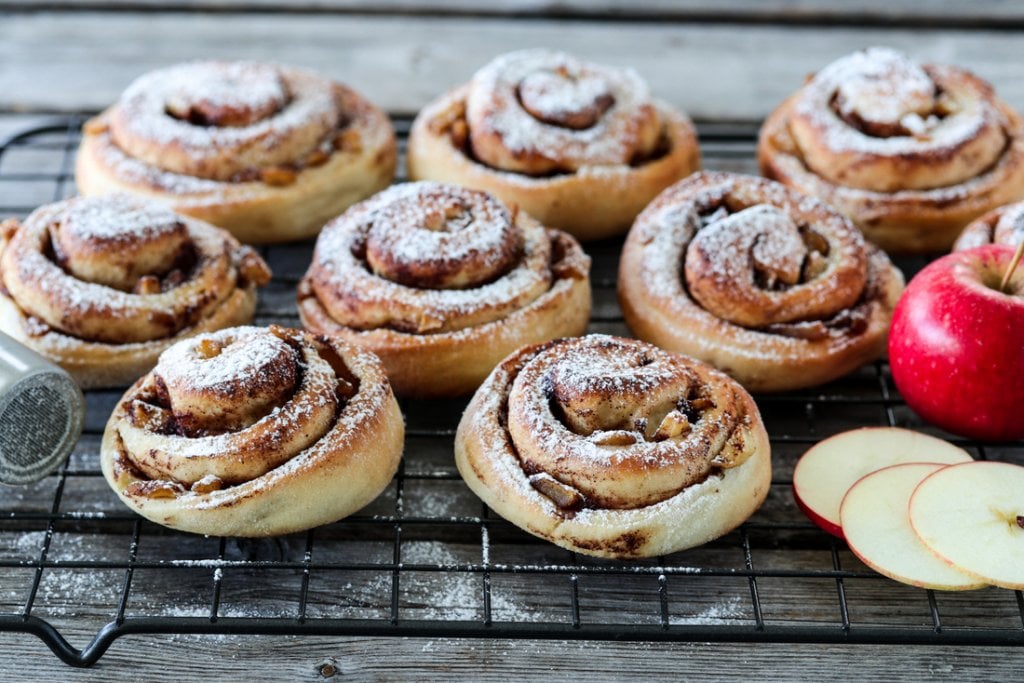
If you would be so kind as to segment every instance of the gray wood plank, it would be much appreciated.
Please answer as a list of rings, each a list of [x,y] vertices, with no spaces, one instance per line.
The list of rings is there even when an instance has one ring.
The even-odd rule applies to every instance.
[[[351,84],[391,112],[413,113],[442,91],[468,78],[474,70],[497,54],[526,46],[559,47],[595,60],[635,67],[647,78],[656,94],[701,119],[759,120],[800,84],[807,73],[846,53],[871,44],[890,44],[923,59],[959,63],[989,79],[1012,105],[1024,110],[1024,70],[1020,69],[1019,36],[1015,32],[860,28],[777,27],[739,24],[664,24],[659,22],[509,21],[498,18],[418,18],[244,14],[52,13],[10,14],[0,24],[0,110],[32,111],[98,109],[112,102],[136,75],[162,65],[202,57],[229,57],[284,61],[320,70]]]
[[[95,668],[81,671],[60,665],[33,636],[0,634],[0,645],[7,661],[3,673],[10,680],[64,680],[69,681],[136,680],[177,683],[183,680],[266,680],[321,681],[328,680],[565,681],[582,680],[595,681],[622,680],[624,676],[655,680],[859,681],[890,681],[895,670],[906,680],[952,681],[1016,680],[1024,663],[1024,651],[1018,648],[993,648],[897,646],[765,645],[694,643],[635,643],[513,640],[415,639],[324,638],[249,636],[133,636],[118,640]],[[41,664],[41,653],[52,658]]]
[[[276,0],[0,0],[0,10],[31,10],[59,8],[63,10],[108,9],[165,11],[187,10],[226,11],[252,10],[286,13],[346,12],[357,13],[426,15],[431,14],[534,17],[582,17],[615,20],[626,18],[657,18],[661,20],[689,20],[796,21],[864,23],[901,22],[960,24],[965,21],[986,25],[996,25],[1002,22],[1024,20],[1024,6],[1012,0],[977,0],[967,3],[937,2],[922,3],[917,0],[865,0],[855,3],[839,3],[829,0],[648,0],[626,3],[611,0],[506,0],[500,3],[475,0],[304,0],[287,3]]]

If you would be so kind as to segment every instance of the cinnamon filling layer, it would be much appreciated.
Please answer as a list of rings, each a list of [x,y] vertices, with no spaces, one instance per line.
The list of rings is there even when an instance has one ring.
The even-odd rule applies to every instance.
[[[506,422],[510,441],[532,486],[566,511],[588,508],[632,509],[656,504],[724,469],[740,465],[748,456],[737,430],[748,419],[730,383],[710,377],[706,368],[688,365],[684,360],[640,341],[594,336],[548,344],[526,359],[511,384],[506,403]]]

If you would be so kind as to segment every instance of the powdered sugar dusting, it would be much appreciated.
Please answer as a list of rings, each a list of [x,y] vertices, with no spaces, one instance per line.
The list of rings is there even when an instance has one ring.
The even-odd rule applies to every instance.
[[[791,214],[769,203],[758,203],[716,220],[708,220],[696,233],[685,252],[685,275],[690,295],[705,309],[722,319],[749,327],[763,327],[767,325],[828,317],[856,302],[864,286],[865,272],[862,241],[844,220],[831,214]],[[798,221],[823,242],[812,248],[805,243]],[[811,258],[816,272],[804,272]],[[814,221],[816,216],[825,216],[826,220]]]
[[[520,255],[499,277],[478,286],[461,289],[427,289],[408,286],[373,273],[359,255],[365,251],[369,232],[382,213],[386,216],[395,202],[404,203],[444,187],[429,183],[410,183],[393,187],[374,198],[354,207],[325,227],[318,241],[309,276],[318,299],[336,322],[357,329],[371,329],[384,327],[428,333],[455,331],[500,319],[530,303],[550,289],[553,276],[551,272],[551,238],[545,229],[521,213],[513,227],[522,243]],[[426,237],[413,237],[399,249],[418,260],[447,259],[451,254],[431,254],[429,249],[442,243]],[[411,226],[400,225],[394,216],[385,219],[399,234],[428,232]],[[486,220],[480,231],[505,230],[507,226],[487,225]],[[465,251],[456,245],[456,256]],[[443,240],[446,247],[455,240]]]
[[[518,254],[521,239],[511,213],[500,201],[484,192],[429,182],[405,184],[385,191],[375,199],[379,208],[364,219],[370,224],[366,236],[367,259],[375,272],[387,278],[409,284],[441,289],[460,288],[479,285],[503,274],[513,263]]]
[[[800,91],[793,106],[790,130],[807,163],[814,172],[838,184],[873,190],[890,190],[902,187],[922,189],[952,186],[985,172],[998,160],[1004,149],[1006,122],[989,87],[967,73],[953,67],[929,65],[921,67],[896,51],[883,48],[874,48],[842,58],[822,70]],[[926,174],[906,171],[908,160],[915,157],[928,166]],[[890,177],[903,169],[903,178]],[[897,160],[904,165],[890,168]]]
[[[190,202],[221,203],[225,194],[229,191],[237,193],[239,188],[244,188],[245,184],[222,182],[169,171],[146,163],[131,156],[115,144],[109,132],[103,132],[96,136],[97,152],[103,167],[109,170],[116,177],[129,184],[163,191],[176,196],[194,195],[189,198]]]
[[[756,297],[799,296],[804,302],[807,320],[828,321],[849,305],[856,306],[879,294],[866,284],[882,276],[871,262],[864,272],[866,247],[862,237],[845,218],[818,201],[792,191],[773,181],[722,173],[700,173],[662,194],[638,219],[624,249],[624,267],[636,267],[641,290],[630,294],[651,300],[651,304],[678,322],[674,333],[712,356],[723,348],[770,365],[780,363],[787,358],[799,359],[825,348],[841,349],[855,337],[842,327],[826,327],[827,338],[813,340],[778,334],[776,326],[736,324],[707,309],[694,298],[686,282],[703,283],[718,279],[725,297],[743,298],[745,291]],[[753,247],[760,243],[758,236],[764,225],[732,225],[738,229],[752,229],[752,238],[740,249],[734,236],[720,229],[705,235],[709,225],[719,224],[723,216],[713,217],[714,209],[728,204],[733,208],[732,223],[760,205],[760,216],[770,207],[819,234],[828,243],[828,254],[822,270],[806,281],[802,273],[798,283],[779,287],[777,291],[766,290],[752,276],[756,263]],[[710,238],[700,249],[716,264],[720,259],[728,263],[709,272],[685,270],[695,262],[690,253],[698,243]],[[835,280],[841,273],[844,280],[860,269],[860,283],[846,299],[835,294]],[[784,253],[761,253],[763,258],[772,261],[784,258]],[[792,320],[793,311],[785,309],[778,321]],[[761,303],[760,313],[769,313],[775,304]]]
[[[245,331],[232,329],[200,335],[174,345],[162,354],[155,370],[169,384],[184,380],[198,392],[232,384],[240,380],[265,374],[271,366],[278,362],[291,361],[292,352],[289,346],[276,336],[259,332],[254,328],[240,328]],[[224,345],[223,349],[213,357],[207,357],[200,352],[200,347],[211,342]]]
[[[684,530],[671,529],[679,514],[698,517],[716,504],[708,493],[729,473],[745,470],[743,466],[710,473],[697,484],[674,490],[668,497],[652,504],[639,503],[610,508],[591,500],[582,507],[564,508],[532,485],[530,473],[537,471],[536,463],[526,462],[524,448],[532,459],[536,452],[535,444],[526,444],[512,427],[520,412],[549,413],[553,410],[545,399],[541,405],[522,402],[514,396],[519,387],[537,383],[534,377],[524,377],[523,372],[542,357],[570,355],[573,348],[593,345],[596,353],[610,345],[629,345],[658,354],[665,353],[641,342],[597,335],[582,338],[563,340],[521,350],[498,366],[475,396],[459,426],[457,442],[465,445],[455,453],[459,469],[467,483],[501,515],[531,532],[565,546],[576,548],[603,549],[611,529],[636,530],[642,538],[652,526],[664,527],[668,535],[674,537]],[[713,392],[713,402],[724,407],[721,413],[706,406],[697,424],[707,421],[724,427],[732,420],[739,420],[745,429],[750,428],[750,417],[743,414],[747,409]],[[705,445],[713,451],[716,439],[680,438],[677,457],[698,460],[715,457],[702,449]],[[709,385],[716,385],[727,394],[736,385],[723,375],[700,364],[693,364],[689,369]],[[614,458],[590,460],[591,472],[595,480],[606,480],[630,471],[614,469]],[[673,473],[673,460],[661,460],[641,469],[652,476]],[[561,481],[566,473],[561,467],[548,472]],[[695,452],[683,456],[684,442],[695,448]],[[533,429],[533,416],[525,417],[527,429]],[[753,406],[749,399],[739,399],[743,406]],[[567,438],[583,441],[579,436],[569,433]]]
[[[134,157],[154,166],[178,173],[221,180],[226,180],[248,168],[288,163],[311,151],[338,125],[341,113],[330,81],[308,72],[249,63],[192,62],[149,73],[136,80],[125,91],[111,116],[111,133],[118,146]],[[254,110],[248,125],[212,126],[179,119],[169,113],[177,105],[190,111],[201,101],[212,107],[231,107]]]
[[[682,625],[718,625],[739,620],[749,620],[749,600],[736,596],[725,596],[719,602],[707,604],[701,609],[691,614],[679,614],[670,616],[670,623]]]
[[[559,479],[583,489],[589,499],[618,498],[620,486],[634,490],[630,507],[640,507],[647,497],[662,499],[704,476],[738,415],[728,415],[725,404],[703,414],[682,433],[662,439],[650,438],[664,417],[702,389],[698,375],[679,357],[644,343],[599,335],[564,341],[538,352],[517,374],[508,397],[508,426],[520,452],[530,452],[531,463]],[[625,431],[632,434],[632,443],[613,444],[592,438],[597,431]],[[577,473],[594,467],[611,468],[625,466],[615,477],[596,477]],[[681,460],[688,464],[670,477],[670,491],[660,492],[660,471],[673,471]],[[638,470],[642,471],[643,484],[635,489],[625,484]]]
[[[212,491],[191,489],[177,490],[173,499],[145,499],[147,507],[165,506],[168,511],[187,510],[198,512],[229,507],[282,486],[297,476],[309,477],[323,471],[326,463],[336,462],[341,454],[354,473],[371,464],[360,462],[359,458],[374,458],[373,468],[380,468],[380,453],[363,448],[355,450],[355,441],[364,437],[367,429],[384,429],[382,422],[389,415],[394,399],[378,359],[371,354],[336,340],[329,342],[358,381],[355,392],[339,408],[334,397],[344,389],[331,367],[315,350],[316,346],[307,333],[292,331],[291,340],[303,346],[303,383],[290,398],[256,423],[239,431],[192,438],[152,431],[144,425],[136,428],[129,416],[136,395],[130,391],[117,407],[118,433],[132,459],[171,460],[178,465],[192,467],[188,460],[199,460],[199,466],[223,465],[230,469],[236,460],[239,466],[258,467],[249,461],[261,459],[270,464],[253,478]],[[271,334],[258,328],[233,328],[232,334]],[[320,424],[318,416],[326,406],[327,422],[323,431],[313,425]],[[219,478],[225,483],[238,478],[228,474]],[[147,385],[143,384],[137,389],[145,394]]]
[[[1015,247],[1024,241],[1024,203],[1017,203],[1006,208],[996,224],[993,236],[993,243],[1006,244]]]
[[[967,226],[957,239],[953,247],[953,251],[960,251],[994,243],[1007,245],[1015,247],[1024,241],[1024,202],[1012,203],[996,210],[993,215],[986,215],[976,220]]]
[[[302,370],[302,383],[283,399],[273,390],[269,399],[279,401],[277,405],[249,427],[217,434],[189,437],[153,430],[147,424],[137,425],[129,417],[134,396],[128,395],[117,409],[123,416],[119,432],[126,448],[137,462],[150,462],[170,478],[191,483],[212,472],[226,481],[265,474],[312,445],[342,418],[335,419],[337,378],[329,364],[318,356],[309,342],[300,335],[294,340],[302,350],[298,355],[282,340],[263,328],[239,327],[199,336],[179,343],[164,352],[153,375],[167,374],[168,391],[173,394],[179,384],[192,390],[228,388],[224,395],[210,399],[229,403],[226,412],[231,413],[230,401],[243,400],[239,382],[267,380],[266,366],[281,363],[298,365]],[[198,360],[196,350],[209,341],[225,344],[225,351],[208,360]],[[219,492],[189,492],[183,494],[201,499],[216,497]],[[148,387],[144,385],[140,390],[144,400]],[[241,414],[242,407],[233,410]]]
[[[519,86],[520,99],[530,112],[542,120],[563,119],[575,113],[592,113],[599,116],[614,97],[607,81],[595,74],[583,73],[578,75],[562,74],[550,71],[534,71],[523,78]],[[609,103],[603,106],[604,101]]]
[[[167,95],[166,104],[168,110],[179,118],[185,117],[195,109],[210,108],[222,108],[260,118],[275,113],[286,105],[290,96],[287,86],[277,69],[269,65],[250,62],[228,62],[224,63],[196,63],[159,72]],[[144,79],[142,86],[134,84],[129,88],[145,88],[147,83]]]
[[[855,53],[828,66],[819,74],[818,78],[836,84],[837,106],[844,115],[855,115],[867,122],[893,125],[901,123],[905,117],[916,115],[919,122],[922,116],[928,116],[934,104],[935,87],[928,75],[919,65],[897,51],[887,48],[876,47]]]
[[[146,206],[141,217],[135,215],[137,202],[105,197],[87,200],[76,198],[41,207],[26,219],[7,248],[17,254],[14,267],[3,272],[4,283],[26,317],[34,317],[56,330],[81,339],[121,343],[145,342],[168,337],[200,320],[229,296],[238,283],[230,251],[234,242],[221,231],[203,223],[167,214],[163,209]],[[126,231],[140,230],[140,221],[147,226],[156,219],[155,227],[146,227],[141,237],[153,237],[155,231],[181,230],[182,223],[198,259],[184,281],[150,294],[122,290],[75,278],[50,258],[50,230],[71,212],[73,226],[78,206],[86,206],[87,219],[82,227],[88,234],[121,235],[122,228],[93,225],[100,217],[127,223]],[[108,200],[112,204],[102,209],[97,207]]]
[[[143,201],[126,194],[117,194],[101,197],[87,197],[77,198],[64,205],[65,209],[55,220],[60,224],[62,232],[69,232],[80,240],[93,242],[102,241],[114,241],[135,236],[153,236],[172,233],[181,229],[181,219],[168,208],[155,202]]]
[[[523,50],[499,56],[474,75],[467,102],[467,119],[475,152],[487,163],[496,168],[520,170],[509,163],[532,155],[531,166],[542,164],[530,171],[542,173],[554,170],[573,170],[588,166],[612,166],[628,164],[632,158],[653,145],[652,128],[655,138],[660,127],[646,84],[633,70],[607,67],[581,61],[565,53],[546,50]],[[538,114],[561,118],[573,110],[595,106],[607,97],[607,111],[599,107],[592,124],[578,129],[555,124],[534,115]],[[511,152],[511,159],[493,151],[482,139],[493,134],[499,138],[503,147]],[[527,110],[520,99],[520,89],[525,82],[527,102],[534,112]],[[556,78],[564,87],[554,87]]]

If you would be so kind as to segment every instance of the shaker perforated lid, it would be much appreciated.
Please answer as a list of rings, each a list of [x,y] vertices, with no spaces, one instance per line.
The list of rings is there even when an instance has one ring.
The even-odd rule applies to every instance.
[[[0,484],[25,484],[39,480],[57,468],[72,450],[82,430],[85,408],[81,391],[65,371],[4,334],[0,334]]]

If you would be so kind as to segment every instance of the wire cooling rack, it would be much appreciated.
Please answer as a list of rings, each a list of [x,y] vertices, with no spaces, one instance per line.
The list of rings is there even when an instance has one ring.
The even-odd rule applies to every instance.
[[[539,541],[492,514],[461,482],[451,457],[454,431],[466,401],[404,402],[408,437],[403,465],[389,488],[364,511],[340,522],[283,538],[254,540],[203,537],[177,533],[142,520],[123,507],[104,482],[98,464],[99,435],[120,391],[89,391],[85,431],[73,455],[57,473],[29,487],[0,488],[0,630],[34,633],[66,664],[93,665],[119,637],[129,634],[265,634],[554,638],[642,640],[1024,645],[1024,598],[1020,592],[992,588],[964,593],[937,593],[893,583],[866,568],[838,541],[811,525],[794,505],[790,490],[793,463],[808,446],[834,433],[863,425],[899,425],[933,432],[900,401],[885,363],[875,363],[840,381],[811,391],[756,397],[773,443],[774,477],[766,505],[737,531],[702,547],[645,561],[617,562],[587,558]],[[27,129],[0,143],[0,217],[23,217],[37,205],[74,194],[73,164],[82,118],[72,116]],[[256,323],[298,325],[293,291],[311,256],[312,242],[262,249],[276,275],[260,299]],[[753,172],[755,125],[712,123],[700,125],[707,168]],[[615,276],[621,240],[586,245],[594,260],[595,304],[591,330],[628,335],[615,300]],[[976,457],[1024,463],[1024,444],[985,445],[959,440]],[[909,277],[924,260],[900,261]],[[403,148],[409,120],[396,120]]]

